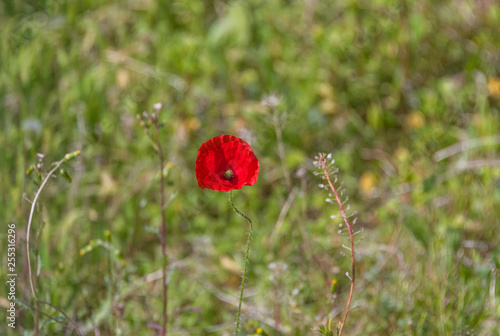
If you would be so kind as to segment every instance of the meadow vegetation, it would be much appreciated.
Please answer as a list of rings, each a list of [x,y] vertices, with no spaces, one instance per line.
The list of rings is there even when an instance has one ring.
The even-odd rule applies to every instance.
[[[330,196],[312,161],[319,152],[332,153],[351,220],[355,220],[356,286],[343,335],[500,335],[500,234],[500,3],[486,0],[266,1],[182,0],[167,1],[67,0],[24,1],[4,0],[0,4],[0,274],[6,274],[7,223],[17,224],[17,328],[13,331],[1,318],[1,335],[69,335],[74,321],[82,335],[157,335],[162,316],[160,162],[137,116],[161,103],[160,138],[165,158],[166,223],[169,335],[228,335],[233,334],[248,225],[229,208],[226,193],[198,188],[194,170],[198,147],[218,134],[231,134],[248,141],[260,162],[260,176],[256,184],[234,192],[234,203],[253,220],[254,230],[242,315],[243,335],[319,335],[335,335],[349,292],[350,255],[348,233],[342,229],[338,206],[324,201]],[[27,275],[26,228],[30,206],[41,181],[36,169],[27,177],[28,168],[39,161],[35,153],[43,153],[43,177],[55,162],[78,149],[81,155],[62,164],[72,183],[59,173],[49,180],[40,197],[31,229],[31,260],[38,297],[63,311],[34,301]],[[7,286],[0,286],[0,310],[8,308]]]

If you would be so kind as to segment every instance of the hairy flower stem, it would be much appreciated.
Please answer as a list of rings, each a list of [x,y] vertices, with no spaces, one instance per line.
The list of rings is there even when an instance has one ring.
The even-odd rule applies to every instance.
[[[168,304],[168,286],[167,279],[166,270],[168,263],[168,256],[166,252],[166,229],[165,206],[165,200],[164,163],[164,158],[159,135],[159,128],[157,120],[154,124],[156,132],[156,136],[157,144],[158,154],[160,161],[160,177],[161,199],[161,235],[162,257],[162,280],[163,296],[162,309],[163,313],[162,324],[162,336],[166,336],[167,334],[168,314],[167,310]]]
[[[325,161],[324,157],[320,155],[319,161],[329,185],[331,189],[335,196],[337,202],[340,209],[341,214],[343,218],[349,233],[350,240],[351,264],[352,274],[350,290],[343,318],[338,332],[338,336],[341,336],[344,328],[350,305],[353,293],[355,281],[355,268],[354,249],[354,245],[352,228],[349,222],[346,214],[344,210],[342,202],[335,187],[334,186],[329,175],[327,164]]]
[[[247,216],[234,206],[232,192],[233,191],[229,191],[229,204],[232,209],[239,215],[243,217],[249,224],[248,238],[247,239],[246,250],[244,262],[244,268],[241,285],[237,317],[235,336],[238,336],[240,328],[241,309],[243,297],[245,282],[247,275],[249,258],[250,246],[252,238],[253,224],[249,217]]]

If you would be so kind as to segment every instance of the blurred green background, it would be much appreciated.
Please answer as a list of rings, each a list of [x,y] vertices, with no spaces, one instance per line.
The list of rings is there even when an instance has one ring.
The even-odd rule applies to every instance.
[[[263,1],[201,1],[4,0],[0,4],[0,218],[1,275],[6,273],[7,223],[17,225],[17,329],[11,330],[1,318],[1,335],[35,335],[33,302],[27,278],[25,244],[27,215],[38,184],[37,174],[24,175],[28,167],[37,162],[36,153],[45,154],[43,172],[67,153],[79,149],[83,155],[63,166],[73,179],[71,184],[60,176],[50,180],[42,195],[31,233],[32,261],[37,262],[38,296],[62,309],[87,335],[153,335],[161,317],[159,161],[135,116],[163,103],[161,136],[169,166],[167,177],[170,335],[231,335],[234,326],[247,224],[229,209],[226,193],[198,189],[193,169],[199,145],[213,136],[230,133],[249,141],[262,165],[258,183],[235,193],[235,204],[253,219],[255,226],[243,315],[245,334],[276,335],[276,324],[283,335],[312,335],[331,318],[333,326],[341,317],[349,288],[346,232],[339,232],[338,207],[324,202],[329,192],[318,188],[322,178],[314,175],[313,158],[319,152],[331,152],[340,170],[338,177],[349,197],[350,213],[357,212],[356,235],[357,283],[344,335],[500,335],[499,237],[500,199],[500,4],[490,0]],[[39,335],[70,335],[63,315],[45,304],[39,308],[54,319],[39,314]],[[0,310],[8,308],[7,286],[0,286]],[[279,104],[274,109],[261,103],[273,93]],[[331,294],[332,279],[338,282]]]

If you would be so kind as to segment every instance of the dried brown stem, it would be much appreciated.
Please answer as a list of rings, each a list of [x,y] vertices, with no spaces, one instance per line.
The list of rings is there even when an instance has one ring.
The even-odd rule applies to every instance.
[[[163,291],[162,314],[162,335],[167,336],[168,312],[167,313],[168,302],[168,285],[167,280],[166,269],[168,265],[168,257],[166,251],[166,229],[165,206],[165,198],[164,165],[164,158],[160,140],[159,131],[159,127],[158,122],[155,118],[154,123],[156,134],[157,146],[160,163],[160,176],[161,198],[161,235],[162,257],[162,285]]]

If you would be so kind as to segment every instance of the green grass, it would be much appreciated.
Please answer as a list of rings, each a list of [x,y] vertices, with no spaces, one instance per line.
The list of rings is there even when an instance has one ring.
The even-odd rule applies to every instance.
[[[199,189],[193,172],[199,145],[219,133],[240,136],[250,143],[262,165],[258,183],[235,193],[235,205],[251,217],[255,224],[242,325],[248,336],[261,327],[267,335],[274,335],[275,307],[279,307],[280,326],[286,335],[311,335],[331,317],[334,324],[340,321],[349,289],[347,236],[338,234],[337,206],[325,203],[329,192],[319,189],[312,161],[317,152],[332,152],[352,210],[358,212],[356,243],[357,283],[344,335],[500,335],[499,281],[500,155],[500,62],[500,5],[485,1],[313,1],[101,1],[94,0],[6,1],[0,3],[0,221],[1,274],[6,274],[7,223],[17,224],[17,330],[0,323],[0,335],[34,335],[33,301],[27,278],[25,239],[29,203],[37,189],[36,173],[26,177],[26,169],[37,161],[35,153],[45,153],[44,173],[66,153],[79,149],[83,153],[64,167],[72,179],[71,185],[61,176],[50,180],[42,195],[31,234],[39,237],[39,297],[59,307],[91,335],[152,335],[149,323],[161,324],[161,273],[159,162],[135,116],[163,102],[161,138],[167,160],[172,163],[167,176],[167,198],[172,198],[166,210],[168,229],[170,335],[230,335],[234,328],[247,225],[230,210],[225,193]],[[64,335],[66,328],[40,314],[40,335]],[[454,152],[442,159],[435,153],[459,142],[480,138],[480,145]],[[274,92],[281,101],[275,113],[261,104],[262,97]],[[7,286],[0,286],[0,309],[7,308]],[[281,130],[285,155],[282,163],[276,129]],[[40,310],[62,320],[61,314],[44,304]],[[277,221],[287,200],[292,203],[282,222]],[[338,281],[332,300],[330,282]],[[110,241],[107,245],[105,231],[110,230]]]

